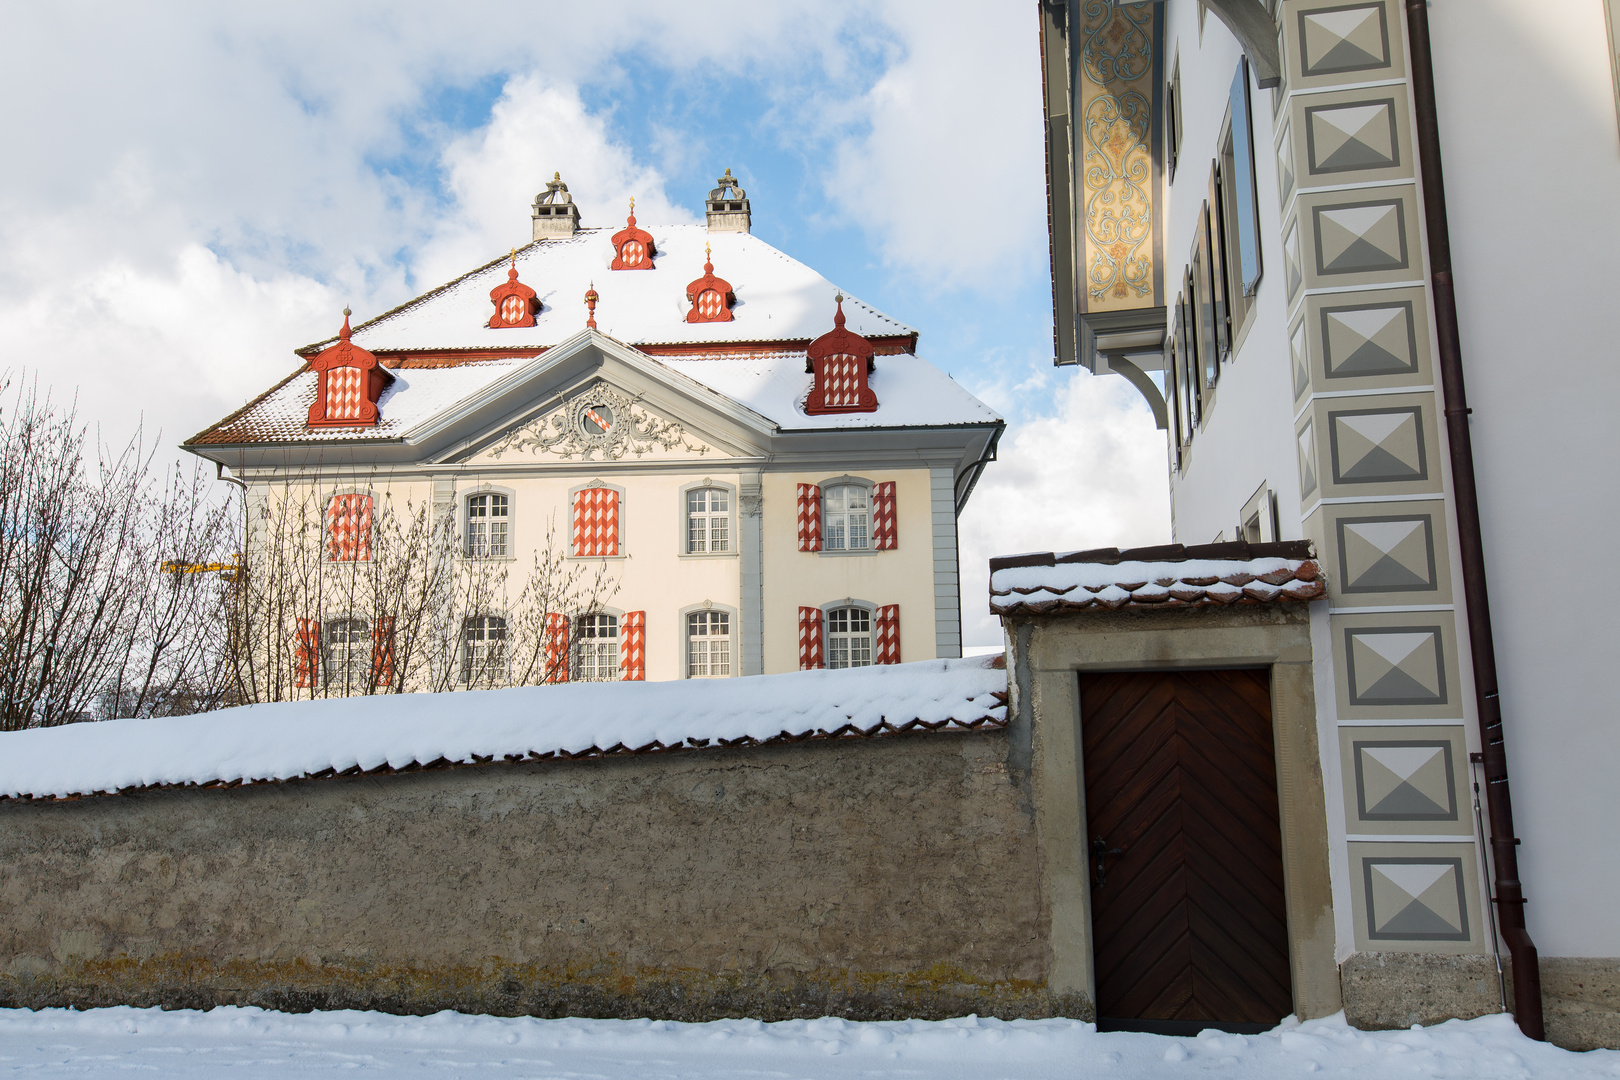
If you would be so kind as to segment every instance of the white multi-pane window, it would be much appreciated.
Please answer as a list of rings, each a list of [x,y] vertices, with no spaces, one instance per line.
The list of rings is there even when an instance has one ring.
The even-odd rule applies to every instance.
[[[472,496],[467,501],[466,554],[474,558],[507,558],[509,553],[509,501],[507,495],[490,493]]]
[[[687,553],[724,553],[730,551],[729,534],[730,519],[729,504],[729,492],[723,489],[693,489],[687,493]]]
[[[834,669],[868,666],[872,665],[873,649],[872,620],[870,612],[861,608],[848,607],[830,610],[826,616],[826,667]]]
[[[371,655],[371,641],[368,622],[356,619],[340,619],[328,623],[326,634],[326,680],[329,687],[346,693],[365,689],[368,680]]]
[[[461,680],[470,685],[500,685],[506,681],[508,664],[506,619],[499,616],[477,616],[466,619],[464,625]]]
[[[688,656],[688,678],[716,677],[729,677],[731,673],[730,630],[729,613],[711,610],[690,613],[687,618]]]
[[[871,506],[867,486],[855,484],[842,484],[823,488],[822,551],[865,550],[870,548],[869,510]]]
[[[574,681],[613,681],[620,679],[619,636],[619,621],[616,616],[607,614],[592,614],[579,617],[577,622],[576,659],[572,677]]]

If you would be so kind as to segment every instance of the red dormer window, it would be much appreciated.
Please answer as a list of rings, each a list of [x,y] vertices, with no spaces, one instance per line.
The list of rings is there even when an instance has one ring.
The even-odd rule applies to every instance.
[[[686,295],[692,306],[685,319],[690,323],[733,321],[734,317],[731,308],[736,301],[731,285],[726,281],[715,276],[709,247],[706,245],[705,274],[687,286]]]
[[[653,258],[657,254],[652,236],[637,227],[634,212],[634,200],[631,198],[626,227],[614,235],[611,240],[616,254],[611,266],[612,270],[650,270],[655,268]]]
[[[535,325],[535,317],[542,307],[534,290],[519,281],[514,248],[507,281],[491,290],[490,295],[495,311],[487,325],[491,328],[506,328],[529,327]]]
[[[805,411],[812,415],[849,412],[872,412],[878,408],[878,400],[868,384],[868,377],[874,370],[874,348],[866,338],[845,329],[845,318],[841,305],[843,298],[839,293],[834,329],[810,343],[807,358],[807,372],[814,374],[813,387],[805,403]]]
[[[345,307],[343,325],[339,334],[339,341],[309,361],[310,369],[317,373],[318,380],[315,400],[308,411],[307,424],[312,427],[356,427],[376,425],[381,420],[377,403],[384,388],[393,382],[393,376],[382,367],[373,354],[351,343],[350,311]]]

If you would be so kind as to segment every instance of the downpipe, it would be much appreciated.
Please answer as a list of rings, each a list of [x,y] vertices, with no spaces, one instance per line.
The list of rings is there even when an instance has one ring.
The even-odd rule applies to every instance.
[[[1457,522],[1457,534],[1474,677],[1494,871],[1493,878],[1497,919],[1511,958],[1515,1019],[1525,1036],[1544,1041],[1545,1032],[1538,953],[1525,925],[1523,888],[1519,876],[1506,757],[1473,458],[1454,287],[1438,127],[1427,0],[1404,0],[1408,25],[1417,142],[1425,206],[1425,228],[1429,245],[1436,331]]]

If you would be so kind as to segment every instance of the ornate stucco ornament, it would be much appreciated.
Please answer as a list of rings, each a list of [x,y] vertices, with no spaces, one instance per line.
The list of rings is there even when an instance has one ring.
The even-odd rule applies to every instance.
[[[682,450],[701,455],[709,453],[710,447],[693,439],[682,426],[656,416],[641,408],[638,400],[606,384],[598,383],[566,400],[560,408],[511,430],[489,452],[497,460],[507,452],[550,453],[564,459],[613,461],[632,455],[638,458],[650,453]]]

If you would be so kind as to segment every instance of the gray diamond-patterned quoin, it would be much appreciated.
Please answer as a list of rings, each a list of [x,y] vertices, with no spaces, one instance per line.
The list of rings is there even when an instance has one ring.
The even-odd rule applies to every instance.
[[[1445,703],[1446,691],[1438,627],[1370,628],[1347,630],[1347,643],[1351,703],[1362,706],[1395,705],[1436,705]]]
[[[1368,909],[1369,937],[1375,940],[1465,940],[1469,937],[1460,859],[1388,858],[1365,858],[1363,863]]]
[[[1436,589],[1435,554],[1430,517],[1424,514],[1378,519],[1341,519],[1338,525],[1342,590],[1355,592],[1377,592]]]
[[[1304,74],[1311,77],[1386,67],[1390,64],[1389,32],[1382,3],[1369,3],[1358,5],[1337,5],[1324,9],[1302,11],[1299,15],[1299,34]]]
[[[1364,273],[1405,268],[1408,264],[1403,204],[1397,198],[1372,202],[1319,206],[1314,213],[1317,248],[1316,257],[1318,274]]]
[[[1449,743],[1443,742],[1392,741],[1383,743],[1359,742],[1354,743],[1358,805],[1362,816],[1374,820],[1456,820],[1456,807]]]
[[[1349,305],[1323,308],[1321,314],[1327,377],[1338,378],[1412,373],[1417,370],[1415,333],[1410,300],[1396,303]]]
[[[1420,409],[1411,408],[1329,413],[1335,483],[1397,482],[1424,479],[1427,474]]]
[[[1314,107],[1305,110],[1311,171],[1315,173],[1331,173],[1399,166],[1399,158],[1394,99],[1387,99]]]

